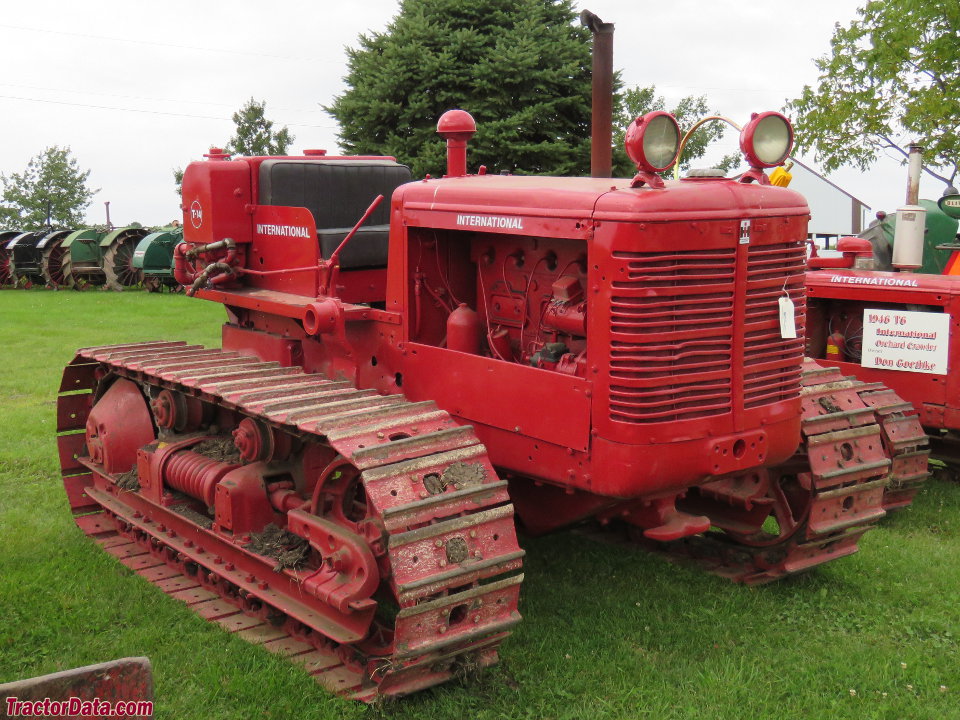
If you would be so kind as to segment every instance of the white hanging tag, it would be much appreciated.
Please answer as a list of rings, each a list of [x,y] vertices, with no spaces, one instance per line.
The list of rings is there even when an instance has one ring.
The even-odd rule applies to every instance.
[[[785,339],[797,339],[797,334],[795,312],[795,307],[793,302],[787,293],[779,297],[779,314],[781,337]]]

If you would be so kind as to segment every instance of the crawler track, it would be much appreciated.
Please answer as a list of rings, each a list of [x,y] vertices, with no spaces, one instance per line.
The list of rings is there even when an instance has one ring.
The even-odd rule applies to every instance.
[[[711,572],[748,584],[763,584],[857,552],[859,539],[890,510],[907,506],[927,477],[928,441],[913,407],[880,383],[866,384],[808,360],[804,363],[801,394],[803,399],[802,444],[796,455],[783,466],[768,469],[771,490],[761,496],[744,491],[732,492],[729,485],[705,486],[697,490],[691,508],[709,516],[717,529],[697,537],[655,547],[672,559],[695,560]],[[758,514],[776,519],[776,527],[759,532],[742,530],[744,517],[755,520]],[[709,510],[723,507],[718,516]],[[724,509],[740,504],[736,511]],[[712,505],[701,501],[710,498]]]
[[[324,687],[363,701],[406,694],[447,680],[459,672],[494,664],[499,646],[520,618],[517,608],[523,552],[518,546],[505,482],[499,480],[472,428],[460,426],[431,402],[409,403],[400,396],[383,396],[278,364],[183,343],[156,342],[83,349],[66,368],[58,404],[58,441],[65,488],[79,527],[121,562],[202,616],[305,667]],[[364,499],[364,521],[346,524],[366,539],[382,576],[375,596],[336,607],[336,583],[326,604],[311,590],[322,568],[274,570],[274,561],[242,547],[249,538],[234,538],[212,527],[208,516],[178,505],[175,493],[156,504],[93,461],[87,451],[84,428],[92,407],[104,394],[103,384],[121,379],[134,382],[148,397],[163,389],[175,390],[239,417],[254,418],[300,443],[331,449],[358,475]],[[377,605],[373,623],[362,621]],[[306,520],[315,517],[300,508],[296,512]]]

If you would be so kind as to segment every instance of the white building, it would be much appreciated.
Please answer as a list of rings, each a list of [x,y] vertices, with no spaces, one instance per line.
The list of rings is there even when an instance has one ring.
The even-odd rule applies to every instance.
[[[829,247],[832,240],[841,236],[859,234],[873,219],[870,207],[812,169],[798,160],[791,158],[794,164],[790,171],[793,177],[789,187],[805,196],[811,211],[808,233],[810,237],[824,240]]]

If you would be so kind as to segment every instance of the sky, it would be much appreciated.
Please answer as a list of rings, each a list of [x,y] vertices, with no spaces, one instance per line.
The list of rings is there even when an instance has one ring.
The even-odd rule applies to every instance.
[[[245,0],[167,0],[161,4],[132,0],[33,0],[27,3],[10,3],[0,18],[0,47],[4,47],[5,71],[0,77],[0,173],[22,172],[30,158],[52,145],[69,146],[82,169],[90,169],[89,185],[99,190],[87,212],[88,223],[104,223],[107,200],[114,224],[160,225],[181,216],[171,171],[201,157],[208,147],[226,142],[234,132],[231,114],[252,97],[267,102],[267,118],[293,132],[295,152],[311,147],[337,151],[337,123],[321,109],[345,89],[346,47],[356,46],[359,34],[383,30],[399,9],[399,0],[364,0],[352,3],[282,0],[267,4]],[[577,10],[588,9],[615,26],[614,64],[627,87],[655,85],[670,106],[685,95],[706,95],[711,108],[743,124],[753,111],[778,110],[818,76],[812,59],[827,53],[834,23],[849,24],[863,0],[679,0],[661,3],[614,0],[577,0]],[[883,158],[867,173],[845,168],[830,175],[831,180],[876,210],[892,210],[904,203],[906,172],[897,158]],[[943,186],[929,179],[922,180],[921,197],[939,197]],[[737,151],[735,132],[714,146],[717,155]],[[800,156],[815,169],[813,157]]]

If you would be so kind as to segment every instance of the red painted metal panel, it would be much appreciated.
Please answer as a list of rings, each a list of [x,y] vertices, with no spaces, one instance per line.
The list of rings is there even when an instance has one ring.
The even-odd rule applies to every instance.
[[[598,222],[692,222],[733,219],[768,218],[774,223],[779,223],[786,215],[804,223],[809,216],[809,209],[803,196],[794,191],[783,188],[745,183],[733,183],[707,179],[687,179],[676,182],[668,182],[663,190],[648,188],[629,188],[629,181],[616,180],[607,182],[612,191],[598,197],[593,219]],[[697,228],[687,225],[682,234],[686,236],[698,232]],[[775,231],[775,225],[764,228],[755,224],[755,231]],[[750,241],[757,237],[754,232]]]
[[[78,460],[80,454],[85,444],[85,433],[78,431],[70,434],[64,434],[57,437],[57,443],[62,474],[67,475],[74,474],[83,471],[83,467]]]
[[[99,508],[98,504],[86,494],[86,488],[92,485],[93,479],[90,473],[72,476],[64,478],[64,485],[70,507],[74,513],[88,512],[93,511]]]
[[[914,273],[902,273],[858,270],[809,271],[805,277],[810,297],[825,296],[861,300],[867,298],[881,299],[898,297],[911,299],[900,301],[927,304],[942,304],[944,300],[960,292],[957,280],[949,276]]]
[[[838,367],[845,374],[854,375],[867,382],[882,382],[919,409],[924,427],[960,429],[960,374],[953,371],[960,366],[960,279],[953,276],[847,270],[808,272],[806,278],[807,291],[810,301],[852,303],[856,312],[865,307],[926,306],[926,311],[935,311],[940,308],[951,317],[948,362],[949,373],[944,375],[866,368],[855,362],[840,362],[817,358],[821,364]],[[814,348],[817,337],[811,337],[808,343]]]
[[[153,683],[151,662],[148,657],[129,657],[99,664],[85,666],[27,679],[0,684],[0,697],[5,701],[0,716],[7,717],[7,710],[18,708],[16,704],[6,702],[9,697],[28,706],[10,714],[11,718],[18,715],[34,715],[34,705],[41,707],[40,715],[49,714],[41,709],[45,706],[49,709],[53,702],[63,705],[63,712],[55,711],[57,717],[104,717],[109,705],[121,702],[130,702],[136,705],[126,717],[153,718]]]
[[[204,244],[230,237],[240,244],[251,241],[251,220],[247,210],[251,202],[251,175],[249,162],[242,160],[229,162],[215,161],[192,163],[189,172],[185,174],[182,189],[182,198],[184,237],[187,242]]]
[[[410,344],[407,349],[413,357],[403,380],[403,390],[411,400],[435,399],[442,408],[470,423],[488,425],[577,450],[586,450],[589,442],[590,410],[589,383],[581,379],[521,365],[418,344]]]
[[[387,270],[382,268],[373,268],[371,269],[343,270],[339,273],[338,280],[337,295],[347,304],[383,302],[386,296]]]
[[[314,218],[310,211],[305,208],[274,206],[256,206],[252,220],[253,228],[252,243],[249,249],[246,266],[252,270],[266,272],[293,268],[316,267],[320,258]],[[315,297],[317,293],[318,269],[261,276],[250,275],[245,281],[248,286],[304,296]]]

